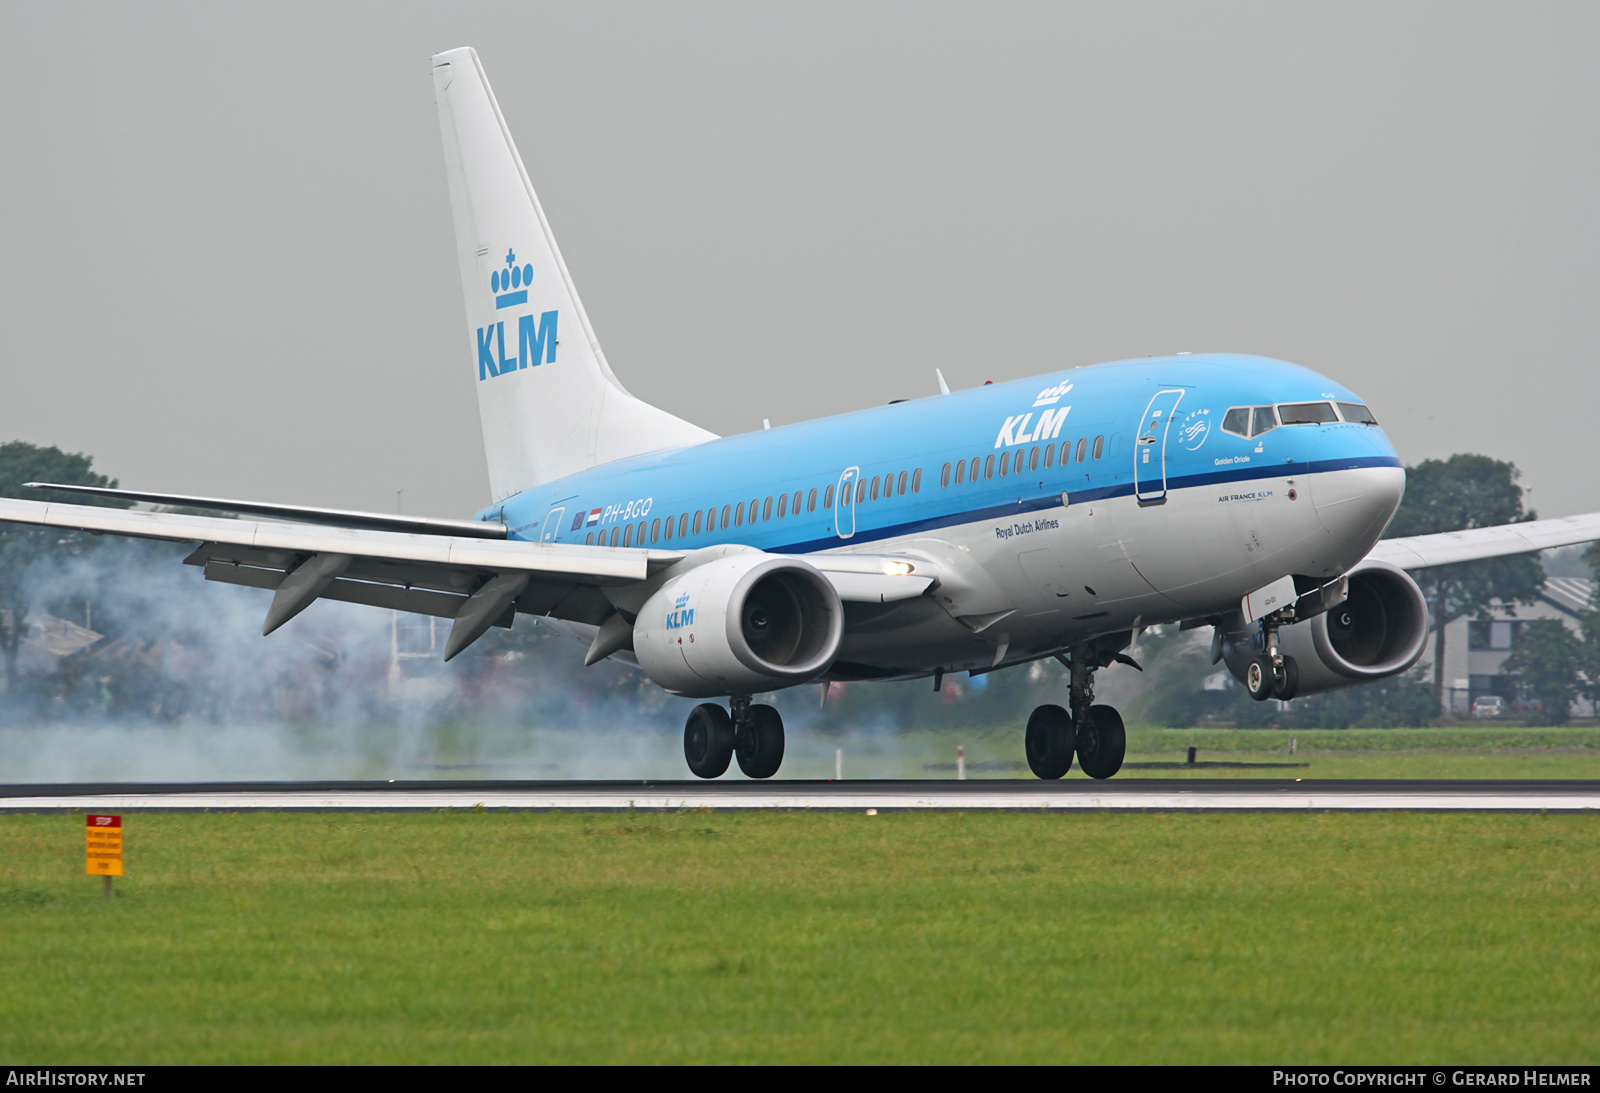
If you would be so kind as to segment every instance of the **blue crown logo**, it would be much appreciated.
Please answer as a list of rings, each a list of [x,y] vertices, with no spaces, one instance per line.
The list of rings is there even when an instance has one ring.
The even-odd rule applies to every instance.
[[[689,601],[691,597],[688,593],[679,595],[676,600],[674,606],[677,610],[683,608]]]
[[[508,249],[505,261],[508,268],[491,273],[491,288],[495,295],[497,309],[527,302],[527,288],[533,277],[533,270],[531,264],[517,266],[514,250]]]

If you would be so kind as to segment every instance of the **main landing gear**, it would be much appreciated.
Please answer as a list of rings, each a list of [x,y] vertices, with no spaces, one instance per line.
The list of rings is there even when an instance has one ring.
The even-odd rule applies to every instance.
[[[1294,657],[1282,653],[1278,643],[1278,629],[1283,620],[1276,613],[1261,621],[1261,646],[1264,651],[1253,659],[1245,669],[1245,683],[1247,691],[1252,699],[1259,701],[1275,698],[1284,701],[1292,700],[1298,692],[1299,676],[1298,666]]]
[[[1093,704],[1093,672],[1115,660],[1115,653],[1099,658],[1089,646],[1079,646],[1069,658],[1062,658],[1071,671],[1070,711],[1057,705],[1040,705],[1030,715],[1025,738],[1027,759],[1032,772],[1041,779],[1058,780],[1070,770],[1075,754],[1083,772],[1096,779],[1109,778],[1120,770],[1126,750],[1125,729],[1119,713],[1113,706]]]
[[[741,770],[747,777],[762,779],[771,777],[779,770],[784,754],[784,731],[781,717],[776,709],[767,705],[752,705],[749,696],[734,696],[731,700],[731,713],[715,703],[697,705],[690,713],[684,731],[684,753],[691,772],[701,778],[715,778],[724,774],[735,756]]]

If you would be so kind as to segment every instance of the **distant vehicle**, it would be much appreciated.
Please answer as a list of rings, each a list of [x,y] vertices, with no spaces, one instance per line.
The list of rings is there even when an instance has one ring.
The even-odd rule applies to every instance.
[[[941,394],[723,439],[628,394],[607,362],[475,51],[464,47],[435,56],[432,70],[466,311],[452,368],[478,397],[493,503],[469,521],[47,483],[43,490],[231,512],[241,520],[0,497],[0,521],[191,543],[205,579],[273,591],[262,632],[272,632],[320,598],[451,619],[445,660],[522,613],[587,646],[585,665],[613,658],[637,666],[670,694],[711,700],[693,708],[684,729],[685,762],[696,777],[720,777],[734,758],[748,778],[774,776],[786,752],[780,711],[754,699],[797,684],[932,679],[1056,660],[1068,669],[1062,701],[1033,709],[1023,740],[1030,768],[1039,778],[1060,779],[1075,762],[1094,779],[1115,775],[1125,759],[1125,725],[1114,706],[1094,703],[1095,673],[1117,663],[1139,667],[1128,649],[1149,625],[1212,626],[1211,663],[1224,663],[1255,700],[1289,699],[1399,676],[1421,658],[1430,627],[1427,601],[1408,570],[1600,540],[1600,514],[1379,541],[1405,489],[1406,467],[1360,395],[1326,376],[1282,361],[1230,353],[1171,354],[1073,369],[1081,344],[1034,344],[1023,355],[1042,375],[952,392],[930,360]],[[722,382],[777,410],[788,388],[819,383],[818,375],[753,359],[703,296],[654,339],[673,349],[654,369],[688,358],[730,366]],[[1007,337],[1018,301],[990,301],[981,269],[953,270],[948,361],[978,373],[1018,363]],[[792,345],[877,369],[910,367],[911,359],[871,360],[871,345],[840,345],[829,315],[808,313],[801,298]],[[570,156],[564,186],[576,188],[584,144],[561,152],[553,102],[538,131],[539,167]],[[969,239],[978,228],[953,209],[939,228]],[[824,282],[815,297],[840,310],[858,305]],[[404,381],[380,362],[363,362],[383,384]]]
[[[1472,704],[1471,715],[1475,718],[1498,718],[1504,716],[1506,711],[1506,704],[1503,698],[1497,695],[1485,695],[1477,698]]]

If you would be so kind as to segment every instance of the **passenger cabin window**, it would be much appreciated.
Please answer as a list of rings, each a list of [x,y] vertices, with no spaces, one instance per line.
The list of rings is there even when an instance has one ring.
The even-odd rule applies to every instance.
[[[817,488],[812,488],[808,496],[807,505],[807,513],[815,512],[817,497]],[[831,506],[832,487],[830,486],[827,491],[827,499],[824,504],[824,508]]]
[[[919,466],[913,473],[911,479],[911,489],[913,493],[919,493],[922,479],[922,470]]]
[[[986,458],[984,466],[984,476],[986,480],[993,478],[994,474],[994,469],[995,457],[991,454]]]
[[[732,506],[728,505],[723,505],[721,513],[721,526],[724,530],[731,526],[730,522],[732,511]]]
[[[1003,477],[1009,473],[1010,453],[1002,453],[999,462],[999,474]]]
[[[778,517],[781,521],[787,515],[788,507],[788,496],[786,493],[778,496]]]
[[[742,526],[744,521],[744,503],[740,501],[734,509],[734,527]]]
[[[803,491],[797,490],[793,496],[792,509],[795,515],[799,515],[802,502]],[[813,490],[813,498],[814,500],[815,490]]]
[[[1075,458],[1078,463],[1085,461],[1087,451],[1088,439],[1086,436],[1078,441]]]
[[[1277,408],[1281,425],[1321,424],[1334,422],[1338,420],[1331,404],[1326,402],[1314,402],[1310,403],[1281,405]]]
[[[1044,453],[1044,467],[1047,469],[1051,468],[1054,464],[1055,449],[1054,445],[1045,446]]]
[[[969,477],[972,481],[976,482],[978,478],[981,457],[974,456],[970,463],[969,470]]]
[[[1101,458],[1104,446],[1104,435],[1095,437],[1093,452],[1093,459],[1098,460]]]
[[[1251,409],[1247,407],[1236,407],[1228,410],[1223,419],[1222,426],[1223,431],[1242,436],[1248,436]]]
[[[1028,468],[1031,472],[1037,470],[1039,465],[1040,451],[1039,447],[1035,447],[1030,450],[1029,457]]]
[[[685,513],[679,517],[678,534],[680,538],[685,536],[688,532],[689,514]],[[698,530],[698,513],[697,516],[697,525],[696,530]]]
[[[595,533],[591,532],[586,535],[586,545],[594,545]]]
[[[830,484],[826,488],[822,507],[826,510],[832,508],[835,486]]]
[[[948,488],[951,480],[951,471],[952,467],[951,463],[947,462],[943,466],[941,470],[940,482],[941,488]]]
[[[1374,426],[1378,424],[1372,413],[1364,404],[1341,402],[1336,405],[1344,421],[1348,422]]]
[[[955,483],[958,486],[964,483],[966,476],[966,471],[967,465],[964,459],[956,464]]]
[[[697,510],[694,515],[693,526],[693,533],[698,536],[702,531],[702,523],[704,514]]]
[[[870,499],[874,501],[878,500],[880,480],[878,476],[874,476],[870,484]]]
[[[1251,433],[1252,437],[1259,436],[1277,427],[1278,422],[1273,407],[1268,406],[1264,407],[1256,407],[1253,412],[1253,419]]]
[[[763,503],[762,514],[763,521],[771,520],[772,516],[773,505],[774,501],[773,497],[768,496]]]
[[[908,472],[902,471],[899,475],[897,481],[897,493],[902,496],[907,492]],[[920,471],[918,473],[920,477]]]
[[[610,533],[609,542],[610,546],[615,547],[618,545],[619,537],[621,531],[620,527],[614,527]]]
[[[650,539],[651,543],[655,543],[659,537],[661,520],[658,518],[652,522],[651,527]],[[669,517],[668,524],[670,530],[671,521]]]

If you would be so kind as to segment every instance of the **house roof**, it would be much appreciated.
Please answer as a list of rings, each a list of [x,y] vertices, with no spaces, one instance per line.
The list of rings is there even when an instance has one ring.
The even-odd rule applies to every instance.
[[[1547,580],[1541,592],[1541,598],[1565,613],[1579,617],[1589,611],[1595,582],[1589,578],[1573,577],[1552,577]]]

